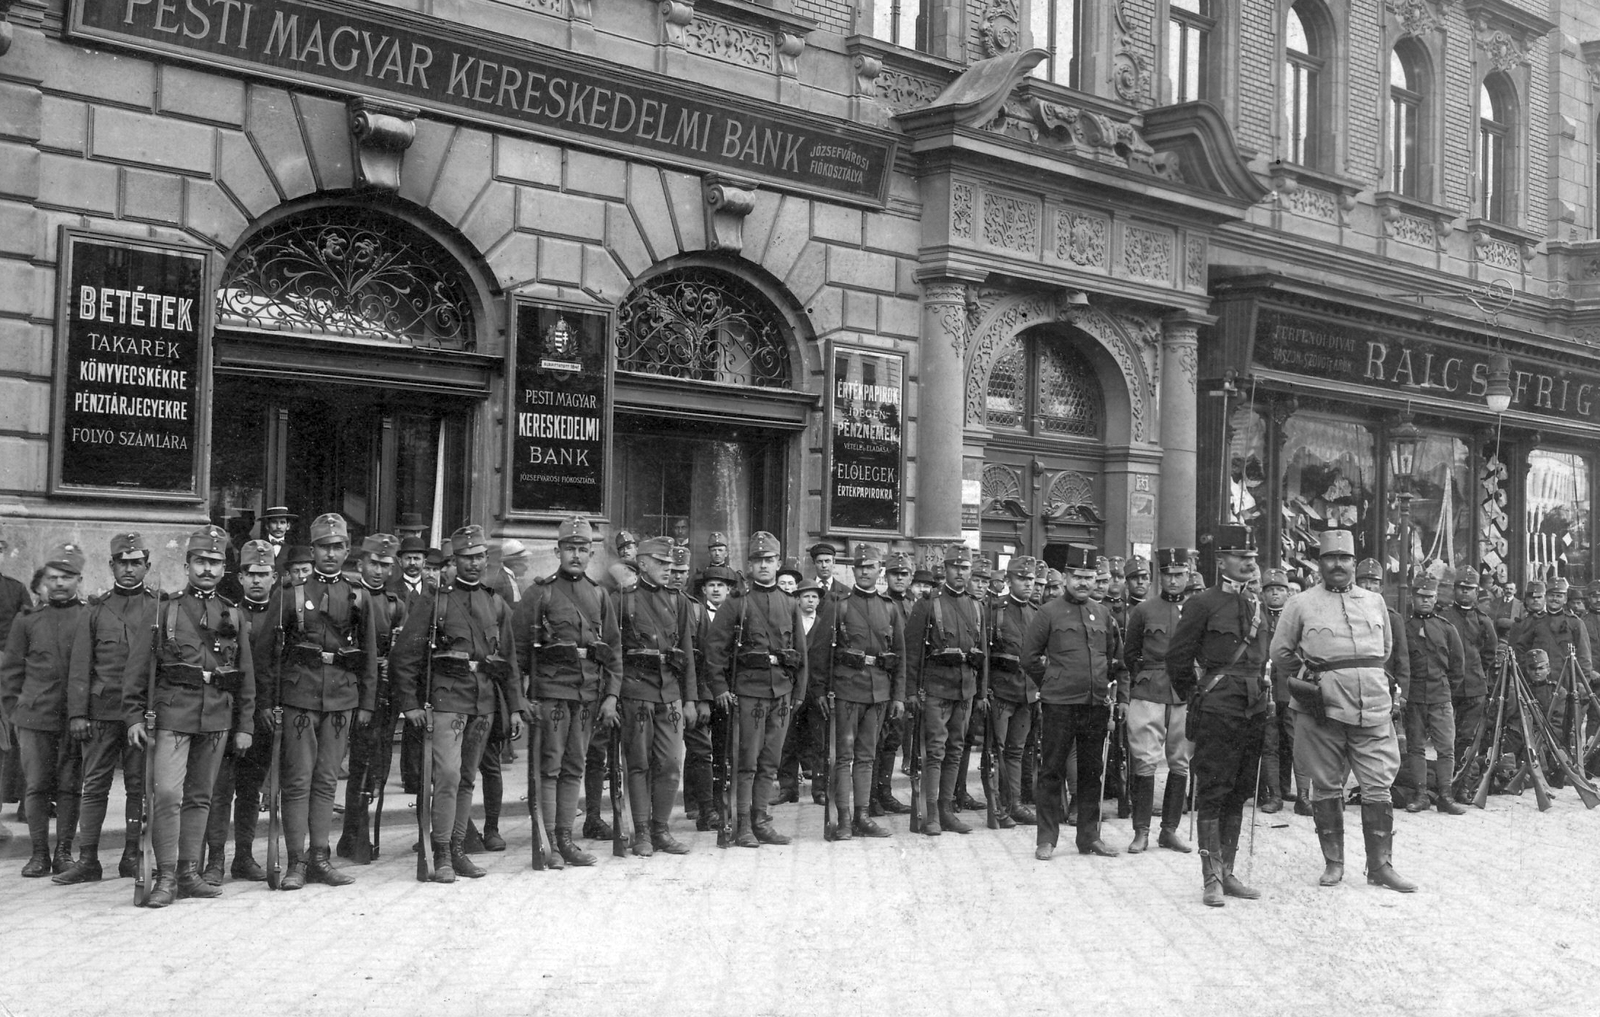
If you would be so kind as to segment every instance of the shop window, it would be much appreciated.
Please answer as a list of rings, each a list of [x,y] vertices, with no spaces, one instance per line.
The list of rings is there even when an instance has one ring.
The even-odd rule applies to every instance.
[[[471,351],[476,345],[469,285],[460,273],[457,261],[443,246],[404,221],[371,208],[339,205],[317,208],[284,218],[253,235],[230,261],[218,293],[218,327],[294,333]]]
[[[1077,57],[1080,49],[1079,26],[1082,0],[1032,0],[1030,11],[1030,26],[1034,46],[1047,50],[1049,56],[1037,66],[1032,73],[1051,82],[1074,88],[1078,87]]]
[[[1020,430],[1043,436],[1096,439],[1103,434],[1105,415],[1103,396],[1092,365],[1077,352],[1057,341],[1016,338],[997,356],[990,375],[986,397],[986,423],[996,429]]]
[[[1168,34],[1166,44],[1169,97],[1172,103],[1182,103],[1206,97],[1205,73],[1209,60],[1209,39],[1215,24],[1211,9],[1212,0],[1169,0]]]
[[[1373,556],[1372,541],[1374,535],[1371,515],[1375,493],[1376,467],[1374,435],[1370,428],[1354,421],[1299,412],[1284,422],[1282,494],[1285,545],[1293,561],[1309,572],[1315,573],[1319,532],[1328,529],[1349,529],[1354,535],[1358,558]]]
[[[1529,578],[1563,576],[1578,582],[1587,582],[1591,577],[1590,553],[1591,469],[1587,458],[1577,454],[1535,449],[1529,453],[1525,497],[1526,556]]]
[[[1419,442],[1416,454],[1410,511],[1412,530],[1411,562],[1417,567],[1439,560],[1452,568],[1471,564],[1474,547],[1471,537],[1471,454],[1467,443],[1451,436],[1430,434]],[[1398,500],[1392,500],[1386,535],[1387,570],[1397,575],[1401,560]],[[1398,491],[1399,480],[1390,476],[1390,491]]]
[[[1425,98],[1426,80],[1423,61],[1416,47],[1408,40],[1396,46],[1390,56],[1390,120],[1388,136],[1389,188],[1393,192],[1412,197],[1422,197],[1422,167],[1424,162],[1420,154],[1422,124],[1426,119]]]
[[[1266,468],[1268,423],[1266,413],[1247,404],[1236,409],[1230,416],[1228,492],[1229,513],[1231,520],[1250,526],[1256,536],[1257,546],[1263,549],[1267,548],[1268,494],[1265,485],[1267,474]]]
[[[1514,121],[1516,105],[1514,89],[1506,75],[1496,72],[1486,77],[1479,90],[1478,112],[1479,122],[1478,141],[1479,213],[1483,218],[1502,223],[1510,223],[1514,210],[1513,192],[1514,156],[1513,151]]]
[[[617,330],[617,369],[688,380],[767,388],[789,388],[791,384],[786,326],[776,310],[762,292],[736,276],[701,266],[669,270],[652,278],[632,292],[620,308]]]
[[[1303,0],[1287,10],[1285,19],[1282,110],[1283,159],[1287,162],[1310,167],[1320,166],[1328,160],[1328,154],[1331,113],[1328,108],[1329,85],[1327,67],[1332,45],[1331,30],[1325,10],[1308,0]]]

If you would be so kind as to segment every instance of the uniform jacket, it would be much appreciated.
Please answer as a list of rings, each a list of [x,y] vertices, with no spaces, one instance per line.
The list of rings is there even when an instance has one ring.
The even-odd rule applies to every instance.
[[[1296,674],[1302,659],[1311,663],[1366,658],[1387,661],[1396,638],[1389,611],[1381,595],[1353,586],[1338,592],[1318,584],[1289,599],[1279,620],[1271,646],[1274,667]],[[1323,700],[1328,718],[1360,727],[1380,727],[1389,723],[1392,707],[1390,680],[1381,663],[1330,669],[1319,674]],[[1303,710],[1298,701],[1291,701],[1291,709]],[[1406,681],[1401,680],[1401,695],[1407,694]]]
[[[253,733],[254,721],[240,722],[239,718],[253,718],[255,689],[252,647],[245,629],[245,611],[218,594],[204,594],[191,587],[158,606],[158,647],[148,634],[131,642],[125,675],[147,675],[152,653],[156,655],[157,675],[154,706],[157,729],[193,734],[239,731]],[[211,673],[228,666],[240,670],[238,696],[224,692],[215,681],[195,685],[179,682],[169,665],[190,665]],[[147,705],[147,681],[127,681],[123,685],[123,721],[129,725],[143,723]]]
[[[886,595],[856,587],[845,599],[822,602],[813,635],[818,637],[808,647],[811,669],[810,683],[818,696],[832,692],[839,700],[866,704],[905,700],[905,632],[898,608]],[[871,664],[864,661],[857,654],[872,658]]]
[[[1021,648],[1025,671],[1039,687],[1039,699],[1053,705],[1108,705],[1115,694],[1110,684],[1119,678],[1123,668],[1120,634],[1107,608],[1092,599],[1077,603],[1068,596],[1046,602],[1031,619]]]
[[[1126,703],[1130,699],[1166,704],[1176,704],[1184,701],[1174,691],[1166,671],[1166,659],[1169,646],[1183,611],[1183,599],[1170,600],[1161,594],[1142,601],[1130,611],[1123,641],[1123,658],[1126,668],[1119,682],[1118,701]]]
[[[1389,607],[1390,630],[1393,634],[1393,642],[1387,668],[1392,687],[1397,686],[1403,689],[1409,689],[1410,659],[1406,629],[1397,610]]]
[[[1288,685],[1289,675],[1284,673],[1274,665],[1269,654],[1266,666],[1272,681],[1272,697],[1275,705],[1287,704],[1291,698]],[[1267,637],[1269,648],[1283,609],[1274,610],[1263,605],[1263,624],[1267,631]]]
[[[1027,677],[1023,667],[1022,648],[1028,625],[1040,609],[1030,601],[1018,601],[1008,593],[988,604],[989,618],[990,688],[994,697],[1009,703],[1032,703],[1038,700],[1038,690]]]
[[[1463,687],[1466,666],[1465,655],[1459,634],[1454,625],[1437,613],[1424,616],[1413,613],[1407,623],[1407,645],[1410,664],[1410,677],[1408,702],[1422,704],[1451,703],[1453,692]]]
[[[687,598],[675,590],[653,585],[641,575],[639,585],[632,591],[611,593],[620,632],[621,670],[607,675],[605,695],[652,702],[669,702],[699,699],[694,650],[694,627]]]
[[[805,696],[808,660],[799,603],[776,587],[753,584],[748,594],[730,596],[719,609],[713,621],[705,654],[708,673],[706,677],[715,696],[731,690],[735,695],[777,698],[792,693],[797,701]],[[781,662],[786,649],[791,660],[798,656],[798,662],[792,666]]]
[[[622,658],[621,638],[614,601],[586,573],[573,577],[559,571],[532,583],[512,612],[519,668],[529,683],[531,698],[594,702],[600,698],[601,690],[619,683]]]
[[[10,626],[3,663],[0,667],[0,715],[17,727],[35,731],[62,732],[66,731],[69,664],[74,640],[85,610],[81,601],[74,600],[63,604],[45,603],[21,612]]]
[[[20,613],[32,604],[32,598],[25,584],[12,577],[0,575],[0,647],[7,645],[11,626]]]
[[[1243,718],[1263,713],[1271,706],[1270,692],[1262,687],[1270,641],[1263,602],[1226,580],[1190,597],[1183,605],[1180,621],[1168,644],[1165,658],[1168,677],[1175,694],[1186,698],[1195,691],[1203,693],[1192,707],[1209,714]]]
[[[379,655],[373,599],[366,587],[341,575],[326,578],[316,572],[305,584],[289,587],[290,599],[284,612],[286,633],[282,664],[282,705],[314,711],[374,710],[376,699]],[[337,659],[330,663],[324,658],[312,663],[301,654],[308,651],[327,653],[359,651],[359,662],[353,670]]]
[[[121,722],[124,716],[122,701],[126,665],[132,642],[149,639],[156,612],[157,594],[143,585],[131,591],[115,588],[89,605],[83,613],[72,647],[67,694],[67,716],[72,719]],[[148,674],[134,675],[131,680],[148,680]]]
[[[248,624],[251,657],[255,675],[255,697],[254,708],[259,721],[277,707],[279,611],[287,609],[287,598],[283,588],[273,590],[266,602],[260,604],[242,599],[239,606]],[[270,728],[258,722],[257,731],[270,734]]]
[[[892,591],[884,593],[886,597],[895,606],[901,617],[903,626],[908,621],[915,602],[908,590],[898,595]]]
[[[1441,613],[1455,627],[1463,645],[1464,659],[1463,683],[1457,695],[1464,697],[1485,697],[1488,693],[1488,682],[1490,674],[1497,674],[1495,662],[1498,640],[1492,619],[1477,606],[1469,609],[1453,604]]]
[[[905,627],[908,677],[914,687],[920,678],[921,689],[927,696],[952,700],[974,698],[979,692],[979,669],[971,662],[986,651],[982,616],[984,605],[967,590],[955,591],[947,584],[940,584],[932,595],[914,606]]]
[[[680,596],[687,600],[691,627],[693,635],[697,701],[708,702],[713,699],[710,683],[704,679],[707,673],[705,662],[705,641],[709,634],[709,628],[713,615],[707,606],[699,601],[689,597],[680,591]]]
[[[497,663],[506,674],[498,692],[511,712],[527,708],[516,658],[511,611],[503,599],[480,584],[457,580],[451,589],[437,597],[437,613],[434,598],[413,600],[409,622],[400,632],[390,656],[390,675],[399,711],[406,712],[423,707],[425,699],[436,711],[476,716],[493,716],[497,710],[497,685],[493,672]],[[430,668],[430,653],[455,655],[434,659]]]
[[[1566,662],[1569,645],[1575,649],[1580,673],[1586,681],[1592,681],[1594,675],[1587,632],[1580,620],[1567,612],[1553,613],[1547,611],[1536,615],[1526,615],[1513,629],[1509,641],[1517,654],[1524,673],[1531,675],[1532,670],[1527,661],[1529,651],[1535,648],[1543,648],[1549,656],[1551,682],[1558,679]]]

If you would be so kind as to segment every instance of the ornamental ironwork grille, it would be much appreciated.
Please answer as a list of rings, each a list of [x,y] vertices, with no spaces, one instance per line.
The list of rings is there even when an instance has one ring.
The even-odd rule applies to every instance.
[[[999,429],[1028,430],[1041,435],[1094,439],[1101,436],[1104,423],[1104,405],[1096,375],[1088,361],[1071,349],[1014,339],[998,354],[991,369],[986,392],[986,425]],[[1030,401],[1029,346],[1034,352]]]
[[[705,268],[675,269],[651,279],[629,295],[619,311],[617,341],[617,369],[674,378],[768,388],[789,388],[791,384],[785,325],[768,299],[752,285],[728,274]]]
[[[475,350],[476,338],[468,285],[452,254],[414,226],[374,210],[331,205],[292,216],[256,234],[230,262],[218,292],[218,321],[220,326],[349,338],[464,351]]]

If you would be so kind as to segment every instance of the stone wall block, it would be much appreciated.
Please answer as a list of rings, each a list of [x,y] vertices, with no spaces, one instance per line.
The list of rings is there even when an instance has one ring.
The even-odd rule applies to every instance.
[[[584,245],[582,255],[582,288],[607,304],[620,304],[629,291],[631,284],[630,278],[610,252],[603,247],[595,245]]]
[[[344,103],[296,93],[293,99],[310,152],[316,179],[321,190],[338,190],[350,188],[354,183],[354,171],[348,109]]]
[[[886,293],[893,292],[896,280],[895,269],[895,259],[891,256],[831,245],[827,249],[827,280],[832,283],[871,289]]]
[[[35,254],[39,247],[40,232],[43,228],[43,218],[38,211],[26,203],[0,200],[0,254],[29,258]]]
[[[460,226],[462,233],[479,252],[489,249],[501,240],[514,227],[517,188],[510,184],[496,181],[490,183]]]
[[[813,233],[815,237],[851,245],[861,245],[863,236],[862,213],[859,209],[829,205],[819,202],[813,204]]]
[[[870,249],[887,252],[902,256],[914,256],[921,245],[922,227],[920,219],[884,213],[870,213],[866,215],[865,230],[865,246]]]
[[[797,259],[810,241],[811,231],[810,201],[804,198],[784,196],[775,215],[766,249],[760,263],[777,278],[785,278],[794,267]]]
[[[209,175],[213,167],[214,153],[213,143],[214,129],[207,126],[109,107],[94,107],[91,119],[90,152],[94,158],[157,167],[197,175]]]
[[[4,478],[0,480],[0,489],[41,495],[47,488],[47,476],[49,452],[49,442],[42,438],[37,439],[9,435],[0,437],[0,461],[7,464]]]
[[[157,111],[164,113],[206,121],[225,126],[243,127],[246,104],[246,87],[243,82],[216,74],[175,65],[163,65],[158,68]]]
[[[496,138],[495,163],[496,177],[514,182],[553,188],[562,186],[562,151],[559,146],[507,136],[500,136]]]
[[[56,96],[44,96],[41,111],[41,128],[38,143],[41,148],[83,156],[88,144],[88,106],[84,103]]]
[[[878,330],[882,334],[915,339],[919,333],[920,301],[888,296],[879,296],[879,307]]]
[[[670,171],[662,173],[676,226],[679,243],[684,251],[703,251],[706,246],[703,201],[703,186],[700,177]]]
[[[183,205],[183,178],[175,175],[125,168],[122,172],[122,215],[126,218],[149,220],[170,224],[177,224],[182,221]]]
[[[533,234],[513,232],[487,255],[487,259],[502,287],[508,289],[537,279],[539,262],[539,238]]]
[[[45,97],[35,88],[11,82],[0,82],[0,138],[30,142],[38,141],[41,137],[42,127],[42,109]]]
[[[40,154],[37,191],[39,203],[70,209],[114,215],[117,207],[117,167],[109,164],[92,162],[68,156]],[[7,163],[7,155],[0,151],[0,168]]]
[[[652,261],[660,261],[679,253],[680,247],[661,178],[661,172],[653,167],[636,164],[630,167],[628,203],[650,252]]]
[[[222,248],[231,247],[249,225],[249,220],[215,182],[189,179],[185,181],[185,210],[184,223],[192,231],[211,240]]]
[[[53,374],[51,327],[17,319],[0,319],[0,373],[48,378]],[[0,212],[0,227],[12,225]]]
[[[758,186],[754,191],[755,200],[753,209],[745,216],[743,224],[744,247],[743,256],[748,260],[758,263],[763,261],[783,198],[781,194]]]
[[[456,129],[451,126],[419,117],[413,123],[416,130],[414,139],[402,157],[400,196],[419,205],[427,205],[442,166],[450,148]]]
[[[839,330],[844,325],[844,301],[845,291],[826,286],[805,302],[806,311],[815,334],[819,339]]]
[[[619,204],[611,204],[606,206],[606,245],[622,269],[631,277],[636,277],[652,265],[651,255],[628,208]]]
[[[811,298],[827,281],[827,246],[813,240],[806,244],[787,275],[782,277],[785,285],[793,296],[803,304],[807,303]]]
[[[878,297],[873,294],[856,291],[844,291],[844,314],[843,323],[845,327],[875,333],[878,329]]]
[[[539,280],[548,284],[578,286],[582,284],[583,266],[583,245],[570,241],[541,237],[539,245]]]
[[[314,192],[317,186],[291,98],[286,91],[253,85],[250,92],[247,119],[248,132],[260,151],[263,159],[285,199],[292,199]]]
[[[627,165],[623,160],[582,151],[568,150],[566,154],[565,175],[565,189],[569,191],[616,199],[625,198],[627,191]]]
[[[113,51],[62,44],[49,40],[40,44],[16,45],[5,57],[4,71],[7,76],[44,82],[55,92],[148,110],[153,107],[155,88],[155,65],[148,60]]]
[[[270,175],[250,141],[243,133],[223,130],[220,134],[220,155],[217,173],[217,180],[252,217],[258,217],[279,203],[280,197]]]
[[[453,225],[459,224],[478,195],[492,178],[493,162],[493,137],[485,132],[463,129],[456,134],[430,201],[430,207]]]
[[[45,435],[49,430],[51,385],[42,381],[19,378],[0,377],[0,431],[18,433]]]
[[[533,188],[520,188],[518,193],[516,225],[518,229],[546,234],[552,234],[587,241],[603,241],[606,234],[606,205],[602,201],[570,194]]]

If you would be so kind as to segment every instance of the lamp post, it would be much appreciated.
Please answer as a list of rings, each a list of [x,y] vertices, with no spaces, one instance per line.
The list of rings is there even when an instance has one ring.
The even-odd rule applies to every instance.
[[[1409,616],[1410,603],[1411,537],[1411,502],[1413,495],[1412,486],[1416,463],[1416,454],[1421,435],[1408,412],[1393,431],[1391,450],[1391,472],[1395,479],[1400,507],[1400,535],[1401,543],[1400,566],[1399,608],[1402,618]]]

